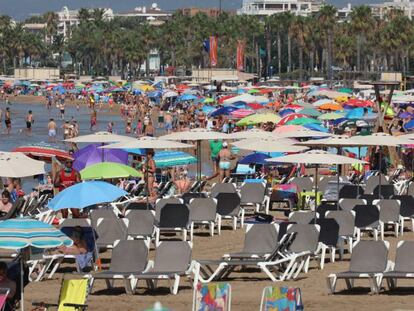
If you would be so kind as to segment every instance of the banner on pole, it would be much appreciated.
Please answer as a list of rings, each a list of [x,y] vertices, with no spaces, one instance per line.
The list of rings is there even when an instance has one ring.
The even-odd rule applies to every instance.
[[[237,43],[237,70],[242,71],[244,70],[244,66],[245,50],[245,42],[242,40],[238,40]]]
[[[216,67],[218,63],[218,57],[217,53],[218,43],[217,37],[211,35],[209,44],[210,52],[210,61],[211,67]]]

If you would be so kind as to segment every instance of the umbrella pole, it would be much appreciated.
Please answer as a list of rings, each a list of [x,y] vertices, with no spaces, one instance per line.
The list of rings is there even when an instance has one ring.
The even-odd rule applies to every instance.
[[[149,199],[150,191],[151,191],[149,187],[148,178],[149,177],[148,174],[149,165],[148,164],[148,156],[146,157],[145,166],[145,174],[144,179],[145,177],[145,184],[147,189],[146,202],[146,209],[149,210]]]
[[[317,205],[318,205],[317,203],[318,199],[317,201],[318,189],[318,164],[316,165],[315,180],[315,199],[314,216],[314,223],[316,224]]]
[[[382,148],[380,145],[379,150],[379,186],[378,199],[382,198],[381,197],[381,182],[382,166]]]
[[[23,255],[21,252],[20,263],[20,287],[21,293],[20,310],[24,311],[24,272],[23,259]]]
[[[197,177],[199,183],[201,180],[201,141],[199,140],[197,140]]]
[[[357,196],[359,197],[360,182],[360,178],[358,178],[357,181]],[[358,159],[361,160],[361,156],[360,152],[361,148],[362,147],[358,146]],[[360,164],[362,165],[362,168],[361,171],[363,177],[365,172],[365,168],[364,164]]]
[[[337,164],[337,211],[339,208],[339,193],[340,183],[339,168],[339,164]]]

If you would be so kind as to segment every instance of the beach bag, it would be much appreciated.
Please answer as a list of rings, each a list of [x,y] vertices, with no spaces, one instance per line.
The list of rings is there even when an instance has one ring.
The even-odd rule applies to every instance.
[[[206,284],[198,283],[194,291],[193,302],[193,311],[230,311],[231,305],[231,287],[229,283],[212,283]]]
[[[269,286],[264,288],[262,295],[262,299],[260,309],[260,311],[300,311],[304,310],[301,294],[300,288],[286,287],[277,287]]]

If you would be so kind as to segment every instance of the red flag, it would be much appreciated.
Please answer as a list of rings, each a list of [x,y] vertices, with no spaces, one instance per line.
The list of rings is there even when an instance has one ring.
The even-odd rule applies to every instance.
[[[216,67],[218,63],[218,58],[217,54],[218,42],[217,37],[213,36],[211,36],[210,39],[210,61],[211,67]]]
[[[245,42],[242,40],[238,40],[237,45],[237,70],[241,71],[244,70],[244,66],[245,50]]]

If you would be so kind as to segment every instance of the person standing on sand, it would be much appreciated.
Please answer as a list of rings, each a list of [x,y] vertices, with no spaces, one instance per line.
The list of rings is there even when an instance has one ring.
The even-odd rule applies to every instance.
[[[32,110],[29,110],[27,115],[26,116],[25,120],[26,122],[26,128],[28,133],[31,134],[32,130],[32,125],[34,122],[34,120]]]
[[[218,154],[219,166],[220,183],[223,179],[225,178],[223,177],[230,177],[230,173],[231,161],[234,157],[228,147],[228,146],[227,142],[223,142],[222,147],[223,145],[223,147]]]
[[[10,109],[11,108],[7,107],[5,112],[5,116],[4,120],[6,127],[6,133],[9,135],[11,131],[11,114]]]
[[[50,142],[56,142],[56,135],[57,125],[52,117],[49,121],[48,126],[48,138]]]

